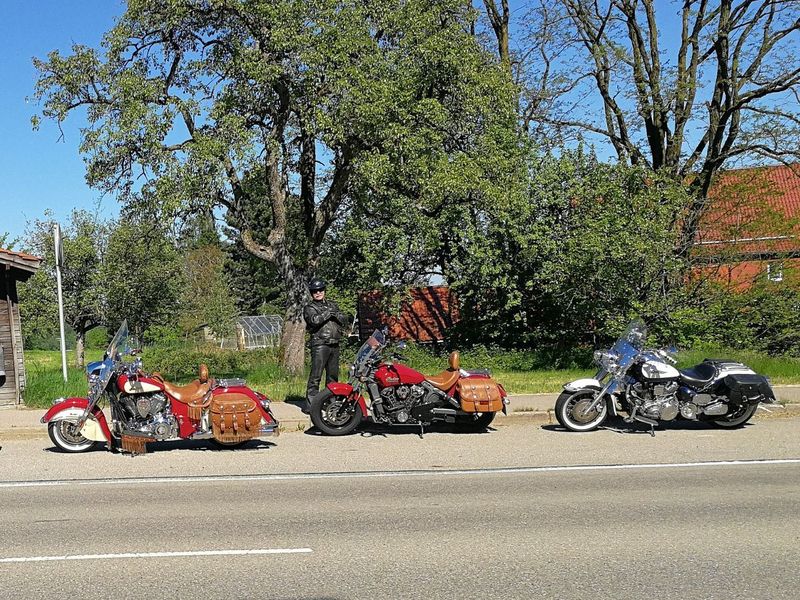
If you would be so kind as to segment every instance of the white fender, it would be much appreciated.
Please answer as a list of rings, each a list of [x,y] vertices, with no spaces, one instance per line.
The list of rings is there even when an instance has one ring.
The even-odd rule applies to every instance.
[[[80,432],[85,438],[94,441],[108,441],[102,430],[96,420],[90,414]],[[69,408],[55,414],[49,422],[54,422],[62,420],[72,420],[77,421],[83,414],[83,409],[75,408]]]
[[[603,387],[599,380],[592,378],[584,378],[567,383],[563,387],[564,391],[575,392],[584,389],[594,389],[601,390]]]

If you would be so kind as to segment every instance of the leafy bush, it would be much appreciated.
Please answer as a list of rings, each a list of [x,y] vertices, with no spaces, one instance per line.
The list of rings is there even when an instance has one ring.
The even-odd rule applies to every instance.
[[[745,291],[736,293],[726,289],[713,289],[708,291],[701,308],[689,308],[673,313],[671,323],[663,327],[659,337],[672,340],[681,348],[725,347],[737,350],[751,350],[772,355],[800,356],[800,290],[791,286],[763,282]]]
[[[276,351],[267,349],[242,352],[231,350],[220,350],[212,347],[199,349],[176,346],[147,347],[142,356],[146,370],[160,372],[166,379],[179,380],[191,379],[197,376],[199,365],[206,364],[212,377],[243,377],[256,371],[273,373],[275,377],[283,377],[283,372],[279,365],[280,361]]]

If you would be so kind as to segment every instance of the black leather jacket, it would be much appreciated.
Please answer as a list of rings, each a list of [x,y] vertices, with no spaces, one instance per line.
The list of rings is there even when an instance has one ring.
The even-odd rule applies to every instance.
[[[320,301],[312,301],[304,307],[304,317],[306,326],[311,335],[310,346],[327,345],[334,345],[340,342],[342,335],[342,329],[350,325],[348,316],[340,310],[336,302],[325,300]]]

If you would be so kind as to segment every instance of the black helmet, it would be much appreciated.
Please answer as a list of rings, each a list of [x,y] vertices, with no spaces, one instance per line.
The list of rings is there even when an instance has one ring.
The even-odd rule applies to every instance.
[[[319,278],[312,278],[309,283],[309,289],[311,293],[318,291],[323,291],[326,289],[326,285],[325,281]]]

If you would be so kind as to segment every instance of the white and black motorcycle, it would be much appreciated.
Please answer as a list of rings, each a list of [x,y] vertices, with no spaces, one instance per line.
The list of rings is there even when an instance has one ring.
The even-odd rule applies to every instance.
[[[568,430],[579,432],[591,431],[599,427],[609,416],[617,416],[619,409],[626,412],[625,422],[639,421],[651,425],[651,435],[659,421],[670,421],[680,416],[686,419],[710,421],[720,427],[735,428],[744,425],[753,415],[761,402],[770,403],[775,401],[775,396],[767,378],[756,373],[744,364],[732,361],[707,359],[692,368],[680,371],[674,366],[676,362],[671,353],[662,349],[646,350],[647,328],[639,319],[633,321],[611,349],[595,352],[594,358],[600,369],[594,378],[580,379],[566,384],[555,405],[556,416],[560,424]]]

